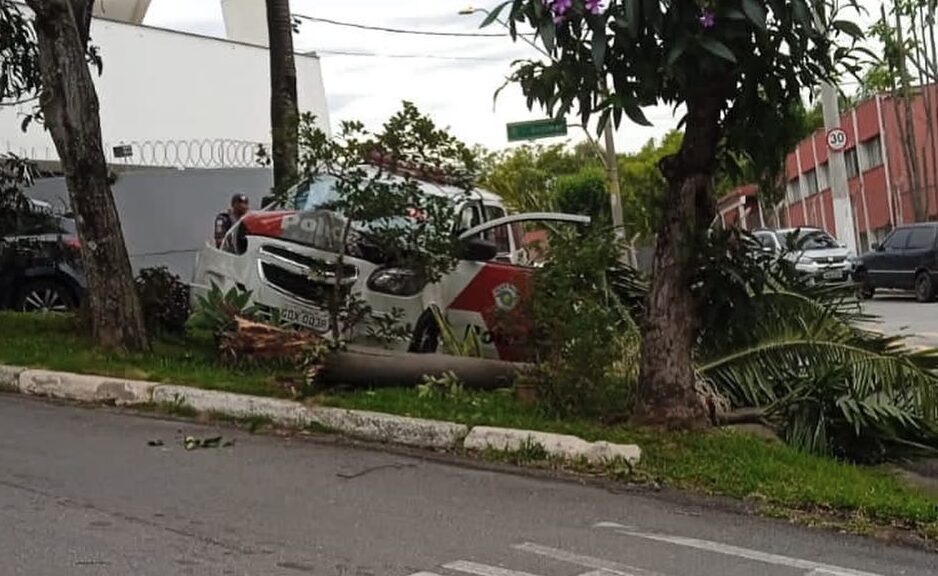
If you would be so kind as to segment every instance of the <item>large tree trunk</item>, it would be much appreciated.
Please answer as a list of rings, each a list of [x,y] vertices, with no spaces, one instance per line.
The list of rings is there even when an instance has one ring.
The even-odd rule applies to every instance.
[[[266,0],[271,80],[271,108],[272,148],[275,192],[282,193],[295,183],[298,177],[298,125],[299,117],[297,99],[297,83],[292,33],[293,25],[290,9],[289,0]]]
[[[111,192],[107,167],[103,151],[97,97],[86,57],[92,10],[92,0],[27,0],[34,13],[43,85],[41,105],[45,123],[51,134],[61,160],[75,215],[88,289],[88,299],[95,341],[104,348],[134,351],[148,349],[149,345],[117,212]]]
[[[660,168],[668,183],[663,218],[658,230],[652,282],[648,296],[638,399],[633,419],[637,424],[678,428],[698,428],[709,426],[707,412],[695,389],[695,374],[692,355],[697,331],[695,301],[691,292],[691,284],[697,262],[697,254],[715,214],[715,203],[711,192],[712,176],[718,143],[720,114],[724,103],[720,88],[688,99],[687,126],[681,149],[676,155],[663,159]]]

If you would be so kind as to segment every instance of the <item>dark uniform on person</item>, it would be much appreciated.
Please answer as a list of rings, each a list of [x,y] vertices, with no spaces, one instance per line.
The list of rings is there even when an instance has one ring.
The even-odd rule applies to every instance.
[[[214,225],[214,235],[216,247],[221,248],[225,237],[228,232],[235,224],[239,220],[249,211],[249,199],[243,194],[237,193],[232,196],[229,209],[217,215]]]

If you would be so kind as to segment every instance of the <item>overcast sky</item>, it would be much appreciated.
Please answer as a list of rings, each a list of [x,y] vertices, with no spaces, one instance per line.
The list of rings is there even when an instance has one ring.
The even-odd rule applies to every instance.
[[[359,119],[370,125],[377,125],[399,108],[401,100],[410,100],[465,141],[499,149],[507,146],[504,123],[545,117],[540,110],[529,111],[518,87],[510,85],[493,104],[493,94],[504,82],[514,60],[539,55],[523,43],[513,44],[509,38],[445,38],[399,35],[353,29],[306,21],[294,43],[298,51],[316,50],[321,54],[324,82],[333,124],[346,119]],[[294,14],[387,27],[434,31],[475,32],[484,15],[461,16],[457,13],[471,5],[471,0],[291,0]],[[220,0],[153,0],[145,23],[191,32],[224,37]],[[620,151],[634,151],[651,138],[658,138],[678,124],[668,106],[645,110],[654,127],[642,127],[625,122],[619,129],[616,138]],[[349,51],[373,53],[380,56],[354,56],[332,55],[329,51]],[[496,4],[495,0],[476,0],[475,6],[487,7]],[[391,55],[433,56],[429,58],[404,58]],[[570,139],[579,140],[583,137],[572,129]],[[483,32],[497,32],[499,27],[493,26]]]

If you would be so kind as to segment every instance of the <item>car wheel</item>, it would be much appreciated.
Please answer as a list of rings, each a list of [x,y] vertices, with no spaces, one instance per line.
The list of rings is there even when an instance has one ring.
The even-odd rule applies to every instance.
[[[20,290],[14,304],[14,309],[25,312],[66,312],[77,308],[77,301],[68,288],[57,281],[44,279],[28,281]]]
[[[439,328],[431,311],[427,310],[421,315],[416,324],[411,342],[409,348],[409,352],[426,354],[437,352],[439,346],[440,338]]]
[[[875,294],[875,288],[870,283],[865,272],[861,272],[855,276],[856,293],[858,298],[862,300],[868,300],[873,298]]]
[[[934,284],[929,273],[921,272],[916,276],[915,291],[916,299],[920,302],[930,302],[934,300],[935,296],[935,291]]]

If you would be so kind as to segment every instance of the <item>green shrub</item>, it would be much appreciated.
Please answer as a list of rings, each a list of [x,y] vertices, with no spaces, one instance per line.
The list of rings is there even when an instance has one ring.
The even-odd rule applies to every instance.
[[[143,268],[139,273],[135,281],[147,329],[152,333],[172,335],[181,335],[185,333],[187,321],[191,313],[190,294],[188,285],[182,282],[178,276],[173,274],[165,267]]]
[[[537,387],[539,402],[552,414],[563,417],[580,416],[607,421],[623,420],[629,416],[638,373],[639,335],[636,327],[625,308],[611,291],[607,273],[617,258],[617,246],[610,233],[595,231],[586,235],[558,233],[551,241],[550,261],[534,278],[531,296],[525,301],[534,324],[536,366],[522,377],[522,382],[532,383]]]
[[[587,167],[574,174],[558,177],[554,185],[555,202],[559,211],[569,213],[586,215],[592,218],[595,223],[607,223],[611,221],[610,214],[610,202],[606,184],[606,178],[602,169],[594,167]]]

